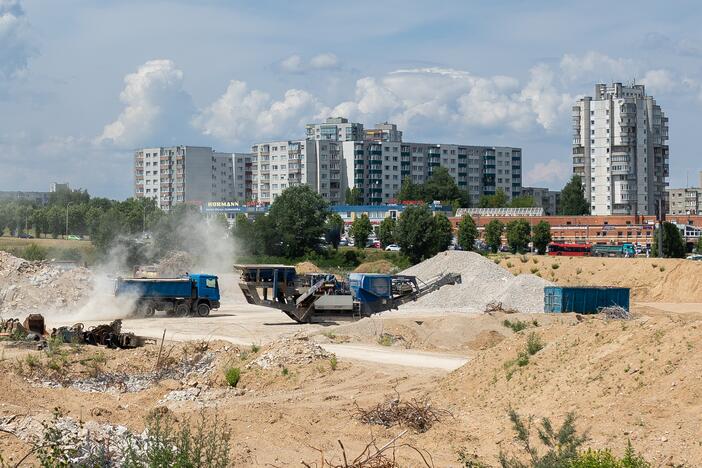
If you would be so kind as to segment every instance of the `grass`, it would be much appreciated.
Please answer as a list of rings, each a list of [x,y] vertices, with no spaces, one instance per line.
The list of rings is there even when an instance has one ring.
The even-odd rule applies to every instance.
[[[93,245],[90,241],[86,241],[45,238],[25,239],[6,236],[0,236],[0,249],[19,257],[25,258],[25,255],[34,257],[39,251],[48,259],[84,261],[89,262],[95,257],[95,249]],[[35,260],[39,258],[27,258],[29,260]]]
[[[281,372],[282,375],[284,376],[288,376],[290,373],[287,367],[283,367],[282,371]]]
[[[532,267],[530,270],[530,272],[533,274],[535,274],[540,270],[536,267]]]
[[[240,379],[240,369],[235,367],[231,367],[226,370],[225,375],[225,379],[227,383],[230,387],[236,387]]]
[[[520,258],[521,263],[527,263],[528,261],[528,257],[525,255],[521,255]]]
[[[514,265],[509,261],[507,261],[506,264],[507,268],[510,268]]]
[[[528,323],[527,322],[518,320],[512,321],[506,319],[501,323],[506,327],[512,329],[515,333],[523,330],[527,328],[528,327]]]
[[[660,266],[659,270],[660,272],[664,272],[666,270],[664,266]]]
[[[261,347],[256,344],[252,343],[251,347],[251,351],[254,355],[256,353],[261,349],[259,348]]]
[[[383,346],[390,346],[395,343],[393,342],[395,341],[392,335],[385,333],[383,333],[378,339],[377,343]]]
[[[582,268],[578,268],[580,267],[576,268],[576,275],[578,275],[582,273]]]
[[[551,266],[551,268],[554,270],[556,270],[561,266],[557,263],[553,263]]]
[[[528,355],[533,355],[542,350],[544,346],[539,335],[535,332],[531,332],[528,336],[527,340],[526,349]]]
[[[331,369],[334,370],[338,369],[337,368],[338,362],[336,357],[335,355],[331,357],[329,361]]]

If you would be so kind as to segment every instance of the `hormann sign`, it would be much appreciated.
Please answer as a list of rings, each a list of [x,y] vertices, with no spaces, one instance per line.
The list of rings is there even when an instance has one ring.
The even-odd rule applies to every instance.
[[[208,201],[203,206],[203,211],[211,213],[243,213],[252,212],[265,211],[265,207],[259,206],[246,206],[234,201]]]

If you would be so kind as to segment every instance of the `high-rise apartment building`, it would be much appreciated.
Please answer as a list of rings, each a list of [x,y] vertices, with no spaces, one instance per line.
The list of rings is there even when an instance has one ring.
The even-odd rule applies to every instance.
[[[233,153],[232,156],[233,182],[233,201],[241,203],[249,201],[252,199],[252,153]]]
[[[702,213],[702,188],[680,188],[676,189],[668,189],[668,214],[677,215],[683,215],[687,214],[692,215],[696,215]]]
[[[229,201],[234,199],[234,178],[232,154],[216,152],[210,147],[182,146],[146,148],[136,151],[134,156],[135,198],[153,198],[161,209],[168,210],[177,204],[187,202],[201,204],[211,201]]]
[[[532,197],[534,201],[535,206],[543,208],[544,214],[552,216],[558,214],[558,210],[560,203],[560,191],[554,191],[547,188],[531,187],[522,187],[521,194],[523,196]]]
[[[350,141],[361,140],[363,137],[363,124],[359,123],[350,122],[346,119],[341,117],[326,118],[325,123],[314,123],[306,125],[306,129],[307,139],[313,140]]]
[[[257,144],[252,147],[252,200],[262,204],[271,204],[285,188],[300,184],[306,184],[332,204],[343,203],[348,182],[346,176],[346,166],[342,153],[341,142],[329,139],[317,140],[307,139],[302,140],[270,142]]]
[[[367,141],[343,142],[343,154],[347,161],[347,179],[361,194],[364,204],[381,204],[394,200],[404,179],[408,178],[414,183],[420,184],[426,182],[437,166],[445,167],[461,189],[467,190],[472,200],[476,200],[483,195],[493,195],[499,187],[504,190],[509,199],[521,194],[521,149],[508,147],[489,147],[443,144],[414,143],[397,141]]]
[[[386,122],[382,123],[376,124],[375,128],[363,130],[363,140],[378,142],[401,142],[403,132],[398,130],[396,125]]]
[[[664,113],[651,96],[647,96],[643,85],[624,86],[620,82],[611,85],[596,84],[594,97],[583,97],[573,108],[573,173],[582,176],[585,194],[593,215],[630,214],[655,214],[659,201],[665,203],[667,180],[669,173],[668,121]]]

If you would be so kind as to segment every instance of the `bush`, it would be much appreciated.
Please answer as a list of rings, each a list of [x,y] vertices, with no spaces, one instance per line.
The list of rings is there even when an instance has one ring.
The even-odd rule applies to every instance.
[[[527,341],[526,350],[529,355],[533,355],[542,350],[544,346],[538,334],[532,331],[528,336]]]
[[[516,333],[521,331],[527,328],[528,326],[527,322],[518,320],[516,320],[513,322],[507,319],[506,318],[503,322],[503,326],[504,326],[511,329]]]
[[[538,272],[540,270],[536,267],[532,267],[530,270],[531,273],[534,274]]]
[[[335,355],[331,357],[329,361],[330,362],[330,366],[332,370],[336,370],[338,363],[336,356]]]
[[[48,253],[46,249],[32,242],[28,246],[24,248],[21,254],[21,257],[29,261],[37,261],[46,260]]]
[[[255,343],[251,345],[251,352],[255,354],[256,353],[260,350],[260,346],[259,346]]]
[[[241,369],[232,367],[232,368],[227,369],[225,373],[225,378],[227,382],[230,387],[236,387],[240,379],[240,370]]]
[[[561,266],[557,263],[553,263],[551,266],[551,268],[554,270],[556,270]]]

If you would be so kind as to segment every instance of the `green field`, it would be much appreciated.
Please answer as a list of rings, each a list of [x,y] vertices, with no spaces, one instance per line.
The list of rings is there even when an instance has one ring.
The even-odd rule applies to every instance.
[[[75,260],[83,262],[91,262],[94,256],[95,248],[89,240],[70,240],[47,238],[27,239],[5,236],[0,236],[0,250],[6,251],[18,257],[25,257],[25,250],[33,244],[37,246],[45,253],[45,259]]]

